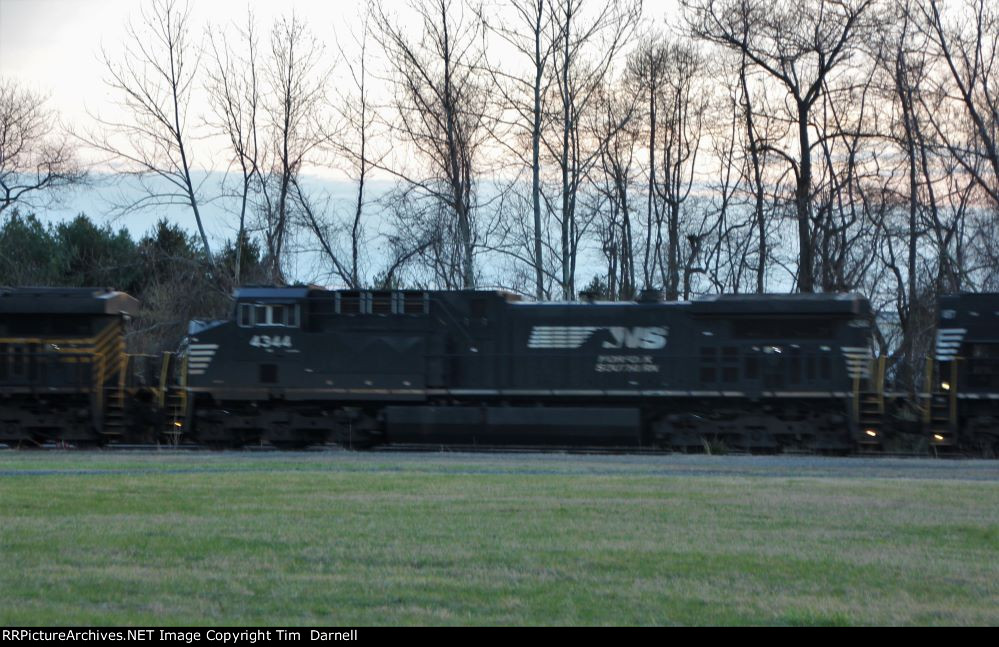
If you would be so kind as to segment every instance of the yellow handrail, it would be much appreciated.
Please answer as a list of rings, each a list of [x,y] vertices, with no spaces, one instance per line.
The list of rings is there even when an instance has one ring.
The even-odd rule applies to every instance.
[[[158,392],[158,404],[160,408],[164,407],[166,402],[167,382],[169,371],[169,365],[172,355],[170,352],[163,352],[162,356],[160,376]]]
[[[97,337],[79,338],[63,338],[59,339],[53,338],[31,337],[7,337],[5,338],[0,338],[0,343],[7,344],[29,344],[33,343],[40,344],[66,344],[89,345],[94,345],[96,341]]]

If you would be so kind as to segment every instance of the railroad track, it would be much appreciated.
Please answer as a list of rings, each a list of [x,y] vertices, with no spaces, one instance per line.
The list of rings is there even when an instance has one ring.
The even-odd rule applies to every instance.
[[[266,444],[250,445],[223,449],[197,444],[114,444],[99,446],[80,446],[69,443],[50,442],[41,444],[24,444],[17,446],[0,443],[0,451],[69,451],[92,452],[146,452],[165,451],[231,453],[273,453],[282,452],[305,453],[344,452],[355,451],[373,454],[383,453],[444,454],[454,453],[489,454],[522,454],[609,455],[644,455],[648,456],[681,454],[729,456],[824,456],[829,454],[796,449],[779,452],[755,452],[739,450],[729,450],[721,452],[683,451],[643,448],[533,446],[434,445],[424,444],[390,444],[362,450],[354,450],[334,444],[317,445],[291,450]],[[945,453],[917,452],[859,452],[837,457],[846,458],[923,458],[956,459],[983,458],[954,451]]]

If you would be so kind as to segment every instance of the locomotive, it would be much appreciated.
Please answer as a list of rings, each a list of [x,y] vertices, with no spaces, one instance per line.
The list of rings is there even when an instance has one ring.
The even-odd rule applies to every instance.
[[[203,444],[243,444],[262,440],[284,447],[331,441],[358,447],[384,442],[480,445],[582,445],[626,447],[700,447],[706,438],[734,447],[777,450],[788,445],[838,451],[880,442],[882,410],[860,410],[859,403],[871,398],[880,406],[869,365],[872,317],[867,300],[857,295],[722,296],[669,304],[648,293],[635,302],[533,303],[499,291],[331,291],[310,287],[246,288],[237,291],[234,318],[193,328],[187,345],[191,435]]]
[[[120,437],[126,433],[125,415],[128,357],[125,351],[124,326],[126,319],[138,313],[139,302],[127,294],[109,289],[75,288],[22,288],[0,290],[0,442],[11,443],[48,439],[75,442],[89,442]]]
[[[711,296],[687,302],[663,302],[656,291],[644,291],[635,302],[535,303],[498,291],[355,291],[298,286],[238,288],[230,319],[192,323],[178,353],[152,358],[124,354],[124,322],[138,310],[134,299],[114,290],[21,288],[0,291],[0,441],[15,444],[63,441],[76,443],[185,442],[227,447],[261,443],[292,448],[332,442],[357,449],[382,444],[652,448],[656,449],[725,448],[772,452],[796,447],[837,453],[878,448],[901,428],[893,414],[900,396],[886,391],[885,359],[873,353],[874,320],[867,299],[852,294]],[[924,391],[915,402],[920,418],[916,429],[932,447],[995,449],[999,377],[999,295],[965,294],[941,297],[936,358],[928,358]]]
[[[927,362],[925,380],[929,387],[923,397],[922,407],[924,427],[932,447],[966,447],[992,454],[999,450],[999,294],[974,294],[944,295],[939,300],[935,350],[936,360]]]

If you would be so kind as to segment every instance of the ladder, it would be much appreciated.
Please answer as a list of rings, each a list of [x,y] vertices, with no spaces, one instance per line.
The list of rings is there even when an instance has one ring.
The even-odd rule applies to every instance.
[[[177,358],[174,353],[164,352],[161,364],[160,382],[158,390],[159,406],[162,413],[162,424],[161,433],[167,444],[174,446],[179,445],[182,438],[186,432],[187,393],[186,389],[187,367],[187,357],[185,356],[180,363],[179,370],[176,381],[171,380],[172,369],[177,369]]]
[[[102,333],[95,351],[97,356],[97,375],[95,386],[98,392],[98,410],[103,412],[100,423],[100,434],[106,440],[121,440],[126,434],[125,405],[128,356],[125,352],[124,341],[120,323],[108,327],[108,332]]]
[[[871,365],[866,378],[866,389],[861,388],[862,383],[859,374],[854,381],[854,416],[860,435],[860,443],[865,444],[878,444],[882,442],[885,416],[885,405],[884,382],[886,363],[886,357],[882,356],[870,360]]]
[[[949,446],[957,444],[958,422],[957,418],[958,366],[959,359],[956,358],[942,365],[928,357],[927,364],[923,416],[924,427],[932,446]],[[937,373],[934,380],[934,367]]]

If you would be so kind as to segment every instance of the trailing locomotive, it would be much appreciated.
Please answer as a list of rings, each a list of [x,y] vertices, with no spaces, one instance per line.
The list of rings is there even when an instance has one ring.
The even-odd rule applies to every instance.
[[[501,292],[339,291],[292,287],[239,289],[233,320],[209,323],[191,331],[187,349],[188,434],[206,445],[266,441],[281,446],[333,441],[354,446],[385,442],[418,443],[585,445],[660,447],[701,447],[707,440],[733,447],[773,450],[791,446],[837,451],[880,442],[884,400],[871,370],[871,314],[867,300],[857,295],[718,296],[685,303],[665,303],[653,298],[631,303],[527,303]]]
[[[129,295],[109,289],[81,288],[17,288],[0,290],[0,442],[14,443],[58,440],[76,442],[101,442],[121,437],[127,431],[125,418],[128,357],[125,352],[124,323],[127,317],[137,314],[139,303]]]
[[[936,343],[936,361],[927,362],[926,382],[931,387],[923,397],[923,421],[931,446],[971,448],[994,454],[999,448],[999,294],[961,294],[942,296],[939,301]]]

